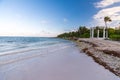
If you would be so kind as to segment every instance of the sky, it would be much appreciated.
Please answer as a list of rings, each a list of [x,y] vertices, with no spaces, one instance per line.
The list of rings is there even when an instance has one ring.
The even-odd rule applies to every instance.
[[[118,26],[120,22],[120,0],[0,0],[0,36],[32,36],[49,37],[53,37],[64,32],[73,31],[79,28],[79,26],[85,26],[89,27],[96,26],[104,26],[104,17],[106,16],[110,16],[112,20],[112,22],[108,24],[114,26]]]

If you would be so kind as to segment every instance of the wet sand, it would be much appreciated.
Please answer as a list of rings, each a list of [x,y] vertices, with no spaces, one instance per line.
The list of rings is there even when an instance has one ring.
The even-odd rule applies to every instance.
[[[18,60],[14,61],[10,63],[2,64],[0,64],[0,80],[120,80],[120,78],[115,75],[109,71],[105,69],[105,68],[94,62],[94,60],[90,57],[89,57],[84,53],[80,52],[80,51],[77,47],[73,46],[69,46],[69,47],[62,48],[58,50],[57,49],[53,51],[32,57],[27,58],[29,56],[26,56],[26,58]],[[40,53],[42,52],[38,50],[34,50],[34,51],[25,52],[25,54],[30,53],[35,55],[36,54]],[[11,59],[9,56],[7,60],[9,61],[9,57]]]

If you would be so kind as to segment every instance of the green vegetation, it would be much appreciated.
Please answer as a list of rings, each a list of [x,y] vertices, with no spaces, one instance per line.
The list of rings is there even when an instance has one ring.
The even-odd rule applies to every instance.
[[[70,39],[73,38],[89,38],[90,36],[90,30],[84,26],[80,26],[78,30],[76,31],[71,31],[73,32],[64,33],[57,36],[60,38]]]
[[[80,26],[78,30],[76,31],[74,31],[66,33],[61,34],[56,37],[67,39],[71,39],[84,38],[89,38],[90,36],[90,29],[85,26]],[[120,29],[116,30],[112,28],[108,28],[108,37],[113,40],[120,40],[120,30],[118,30]],[[96,26],[96,28],[94,30],[94,37],[97,37],[97,31],[99,28],[99,37],[103,37],[103,29],[101,28],[98,27],[100,26]]]
[[[108,30],[110,31],[109,35],[111,35],[109,37],[111,38],[109,39],[120,41],[120,30],[119,29],[117,30]]]
[[[109,37],[113,40],[115,40],[120,41],[120,35],[112,35]]]

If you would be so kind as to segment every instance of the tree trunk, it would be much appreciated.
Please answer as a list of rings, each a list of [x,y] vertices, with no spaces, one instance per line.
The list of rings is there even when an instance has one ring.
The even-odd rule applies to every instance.
[[[108,39],[108,30],[107,23],[105,21],[106,31],[106,39]]]

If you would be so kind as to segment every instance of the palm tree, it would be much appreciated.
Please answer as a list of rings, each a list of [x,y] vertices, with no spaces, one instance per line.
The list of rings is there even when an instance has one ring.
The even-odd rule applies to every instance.
[[[104,20],[106,28],[106,39],[108,39],[108,29],[107,22],[111,22],[113,20],[109,19],[111,18],[107,16],[103,18],[105,19]]]

